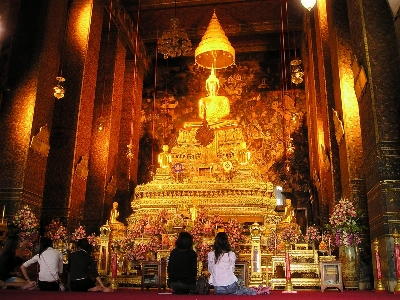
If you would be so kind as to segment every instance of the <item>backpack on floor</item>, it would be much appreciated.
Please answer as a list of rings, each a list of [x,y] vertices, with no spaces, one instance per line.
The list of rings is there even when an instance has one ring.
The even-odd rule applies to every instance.
[[[206,276],[201,276],[197,279],[196,284],[195,294],[209,294],[210,290],[210,285]]]

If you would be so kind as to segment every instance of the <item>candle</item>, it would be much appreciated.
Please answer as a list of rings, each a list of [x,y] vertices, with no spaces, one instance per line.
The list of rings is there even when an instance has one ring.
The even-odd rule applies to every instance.
[[[400,251],[399,244],[395,244],[395,260],[396,276],[398,278],[400,278]]]
[[[116,279],[117,275],[117,253],[113,253],[112,260],[112,278],[115,279]]]
[[[2,219],[2,223],[4,223],[5,211],[5,205],[3,205]]]
[[[376,263],[377,277],[378,281],[380,279],[382,279],[381,265],[380,261],[380,257],[378,252],[375,252],[376,259]]]
[[[290,263],[290,261],[288,249],[286,249],[285,259],[286,273],[285,271],[286,279],[287,281],[291,280]]]

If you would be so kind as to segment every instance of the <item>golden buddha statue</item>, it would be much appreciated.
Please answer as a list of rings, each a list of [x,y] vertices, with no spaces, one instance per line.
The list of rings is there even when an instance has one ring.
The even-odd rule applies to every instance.
[[[162,169],[169,168],[170,166],[170,164],[172,160],[171,155],[172,154],[168,153],[168,149],[169,149],[168,145],[163,145],[162,147],[163,151],[158,156],[158,162],[160,166],[160,168],[164,168]]]
[[[241,142],[240,145],[240,149],[238,152],[238,156],[237,161],[238,159],[239,164],[244,165],[248,164],[250,160],[251,154],[249,153],[251,152],[246,149],[246,142]]]
[[[282,222],[287,223],[294,223],[296,222],[295,213],[294,207],[293,207],[290,199],[286,199],[286,203],[284,216],[282,220]]]
[[[113,208],[111,209],[110,218],[110,224],[112,225],[116,224],[123,225],[123,223],[118,221],[117,218],[119,217],[118,206],[118,202],[113,202]]]

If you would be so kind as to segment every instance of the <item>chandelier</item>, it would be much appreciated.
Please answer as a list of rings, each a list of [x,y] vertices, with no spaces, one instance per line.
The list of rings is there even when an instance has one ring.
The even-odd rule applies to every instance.
[[[171,20],[171,26],[170,30],[163,31],[162,37],[158,39],[157,45],[158,53],[164,54],[164,59],[167,59],[169,57],[176,57],[184,55],[190,55],[192,48],[192,44],[186,33],[183,29],[178,29],[179,21],[176,17],[176,0],[175,1],[175,16]]]
[[[303,82],[303,79],[304,73],[301,67],[302,60],[295,59],[290,62],[291,68],[291,82],[297,85]]]
[[[64,97],[65,92],[65,88],[63,87],[63,83],[65,80],[66,79],[60,76],[58,77],[56,77],[57,83],[57,85],[53,88],[54,90],[54,96],[58,99],[60,99]]]
[[[314,6],[316,4],[316,0],[301,0],[302,5],[309,10],[311,10]]]

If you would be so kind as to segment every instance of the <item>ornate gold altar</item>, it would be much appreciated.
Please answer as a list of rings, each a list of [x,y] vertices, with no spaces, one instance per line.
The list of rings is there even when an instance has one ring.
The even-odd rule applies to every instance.
[[[204,252],[211,249],[216,232],[223,230],[228,231],[228,225],[235,221],[243,236],[235,247],[238,255],[238,261],[246,262],[248,267],[248,284],[253,287],[262,284],[270,285],[273,289],[285,286],[285,278],[278,274],[276,267],[285,266],[284,252],[279,252],[278,237],[290,226],[299,229],[289,200],[283,214],[275,211],[276,201],[272,183],[262,181],[259,171],[244,143],[242,131],[233,120],[226,120],[209,124],[215,136],[209,146],[202,146],[196,139],[196,129],[201,125],[197,123],[189,123],[180,131],[177,145],[170,150],[166,145],[158,158],[159,166],[151,182],[137,186],[131,204],[134,213],[126,219],[128,223],[127,230],[111,213],[110,222],[101,228],[100,242],[99,271],[104,275],[110,275],[110,253],[118,253],[118,283],[124,285],[140,285],[141,268],[136,269],[132,267],[132,260],[144,261],[149,260],[167,261],[170,250],[174,247],[174,242],[178,232],[185,230],[191,232],[195,237],[195,246],[199,256],[205,258]],[[305,288],[319,287],[319,264],[317,252],[306,247],[294,247],[290,254],[292,260],[291,273],[299,276],[292,279],[294,286]],[[204,271],[205,261],[200,258],[199,273]],[[202,231],[196,230],[202,221]]]

